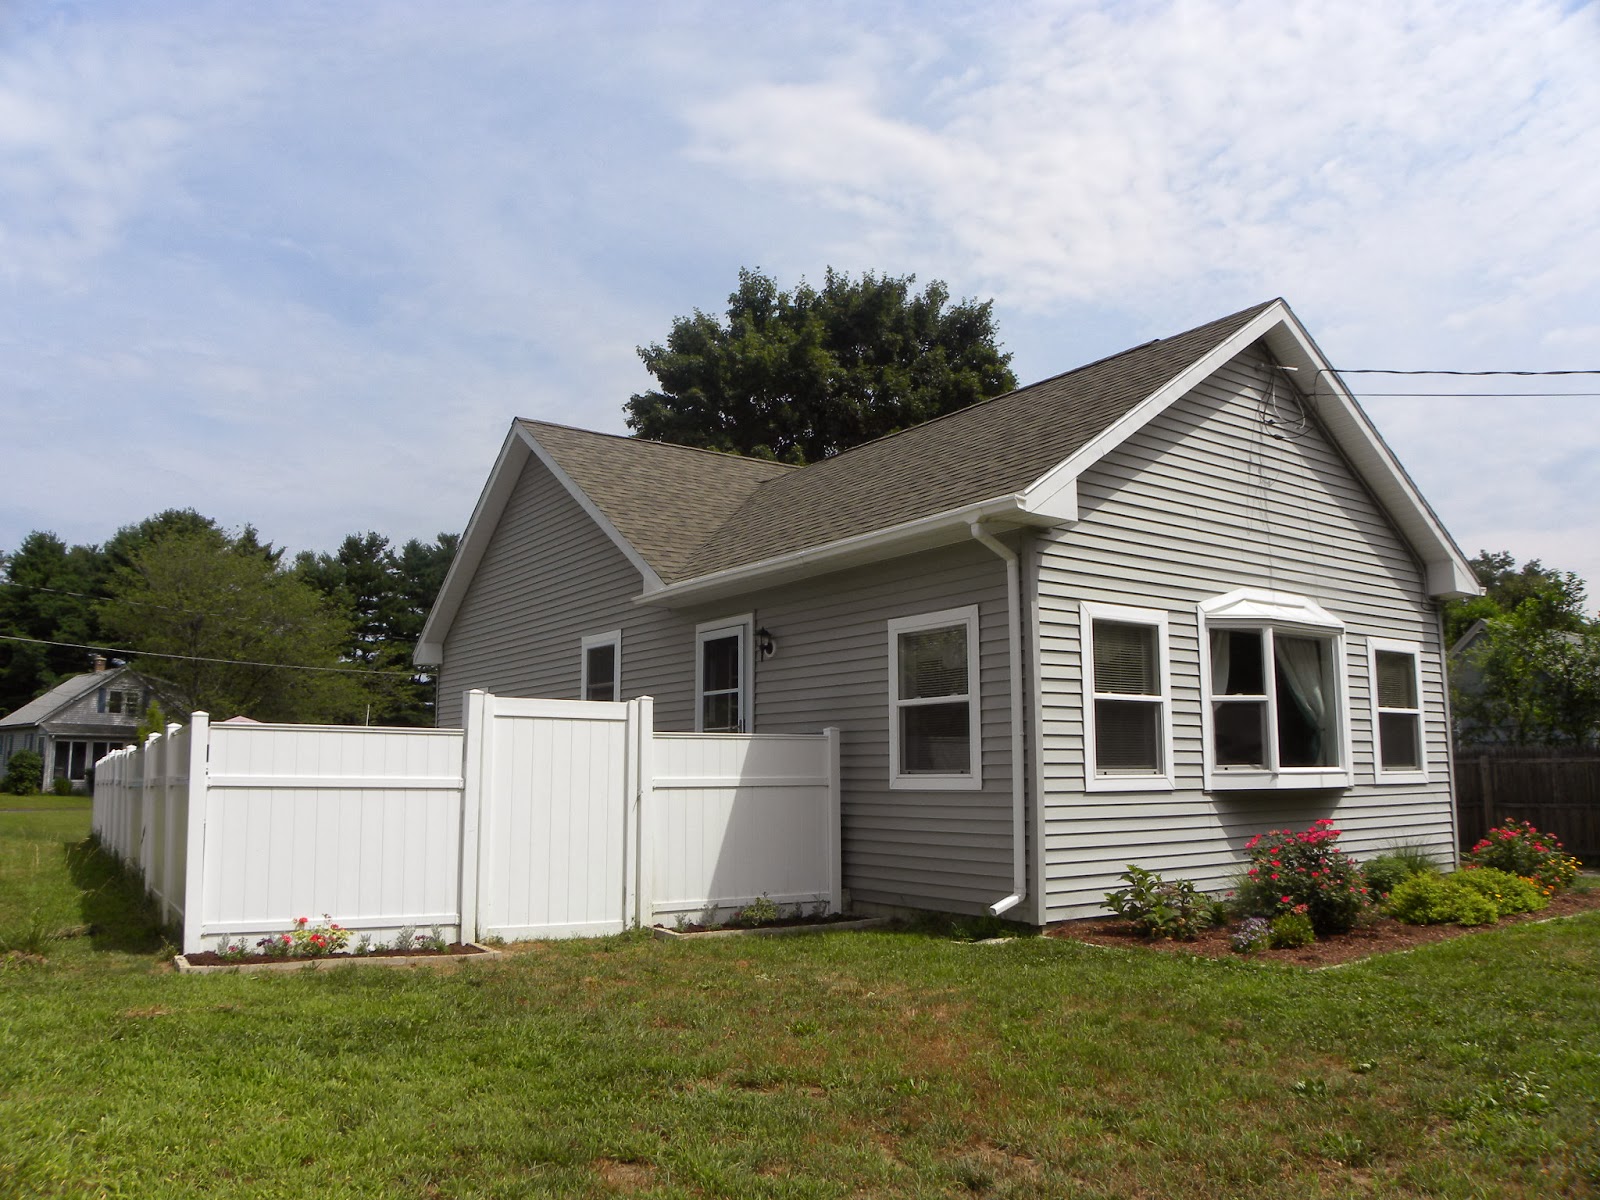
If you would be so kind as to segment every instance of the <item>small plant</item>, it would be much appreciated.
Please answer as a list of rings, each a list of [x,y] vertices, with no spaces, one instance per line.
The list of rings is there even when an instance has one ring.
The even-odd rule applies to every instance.
[[[297,918],[291,931],[291,953],[295,956],[319,957],[338,952],[347,944],[351,933],[332,921],[328,914],[324,914],[323,923],[313,926],[305,916]]]
[[[1438,872],[1438,867],[1431,857],[1417,847],[1399,847],[1381,854],[1363,864],[1361,868],[1370,896],[1378,899],[1386,898],[1400,883],[1414,875]]]
[[[1126,919],[1147,936],[1188,941],[1212,924],[1215,916],[1215,901],[1202,893],[1188,880],[1163,881],[1158,873],[1130,864],[1121,877],[1129,886],[1105,894],[1105,906]]]
[[[776,921],[780,915],[778,906],[763,892],[762,895],[751,901],[742,908],[735,919],[736,924],[752,927]]]
[[[362,933],[351,951],[353,955],[361,957],[368,956],[374,951],[373,940],[370,934]]]
[[[1570,886],[1579,868],[1578,859],[1566,854],[1561,840],[1550,834],[1541,832],[1528,822],[1508,821],[1492,830],[1467,853],[1463,865],[1467,867],[1492,867],[1513,875],[1537,880],[1548,897]]]
[[[1358,922],[1368,905],[1368,888],[1356,863],[1334,844],[1341,835],[1329,819],[1318,819],[1306,831],[1276,830],[1252,838],[1246,847],[1251,864],[1238,888],[1238,904],[1243,912],[1268,918],[1300,909],[1308,916],[1315,932],[1322,935],[1348,932]]]
[[[1284,949],[1299,948],[1313,944],[1316,939],[1314,927],[1309,914],[1302,910],[1294,910],[1280,914],[1272,920],[1270,926],[1270,939],[1272,947]]]
[[[0,935],[0,953],[20,955],[33,958],[41,958],[49,945],[59,935],[48,926],[41,911],[35,908],[26,927]]]
[[[1250,917],[1243,921],[1231,936],[1230,945],[1234,952],[1242,954],[1251,954],[1266,948],[1271,944],[1272,930],[1268,921],[1259,917]]]
[[[294,943],[292,933],[283,933],[268,936],[258,940],[257,944],[258,952],[265,957],[274,958],[288,958],[292,953]]]
[[[74,790],[72,782],[68,779],[64,777],[57,777],[52,782],[52,791],[54,795],[62,797],[73,795]]]
[[[1448,876],[1425,874],[1412,876],[1397,886],[1387,901],[1387,910],[1395,919],[1408,924],[1434,924],[1489,925],[1497,922],[1500,914],[1494,901],[1462,882],[1457,875]]]
[[[232,939],[228,935],[224,935],[220,938],[216,953],[225,961],[234,962],[244,960],[250,956],[250,947],[248,941],[244,938]]]
[[[390,948],[396,951],[406,952],[413,948],[416,936],[416,930],[414,925],[407,925],[400,928]]]
[[[1500,915],[1538,911],[1548,907],[1548,899],[1537,881],[1513,875],[1492,867],[1468,868],[1451,876],[1452,880],[1479,893],[1493,902]]]
[[[440,925],[433,925],[427,934],[416,934],[414,949],[419,950],[437,952],[445,952],[448,944],[442,933]]]

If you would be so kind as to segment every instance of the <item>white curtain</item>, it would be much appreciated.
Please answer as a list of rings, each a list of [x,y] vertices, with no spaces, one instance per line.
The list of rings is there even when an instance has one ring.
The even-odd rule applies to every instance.
[[[1279,636],[1274,639],[1276,657],[1294,703],[1317,733],[1313,745],[1314,756],[1320,760],[1327,706],[1322,658],[1323,643],[1314,640]]]

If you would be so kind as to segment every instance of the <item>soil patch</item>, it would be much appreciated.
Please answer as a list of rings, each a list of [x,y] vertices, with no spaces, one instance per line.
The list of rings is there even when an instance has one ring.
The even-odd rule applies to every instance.
[[[190,966],[245,966],[267,964],[299,964],[328,961],[338,962],[400,957],[409,959],[488,954],[484,948],[474,943],[450,943],[442,950],[408,949],[376,949],[361,955],[342,953],[330,955],[289,957],[258,954],[225,958],[214,951],[204,951],[184,955]]]
[[[1413,926],[1385,917],[1343,935],[1331,936],[1303,948],[1262,950],[1250,955],[1236,955],[1229,944],[1234,925],[1205,929],[1194,941],[1186,942],[1148,938],[1132,930],[1123,918],[1113,917],[1075,921],[1046,930],[1046,935],[1104,947],[1130,948],[1220,958],[1241,957],[1313,968],[1333,966],[1506,926],[1600,910],[1600,888],[1566,891],[1551,899],[1549,906],[1539,912],[1502,917],[1497,926],[1469,927],[1454,925]]]

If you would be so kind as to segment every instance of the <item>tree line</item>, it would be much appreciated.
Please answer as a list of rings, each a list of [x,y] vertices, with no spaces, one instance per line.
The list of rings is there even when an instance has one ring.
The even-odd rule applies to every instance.
[[[28,641],[0,640],[0,713],[12,711],[62,680],[89,669],[94,652],[147,676],[175,713],[203,709],[219,719],[243,714],[259,720],[398,725],[432,725],[435,680],[411,667],[410,656],[457,546],[458,535],[442,533],[432,541],[412,539],[397,547],[376,532],[351,533],[333,553],[302,552],[292,558],[247,526],[236,533],[191,509],[173,509],[123,527],[103,544],[69,545],[52,532],[32,531],[14,551],[0,556],[0,633]]]

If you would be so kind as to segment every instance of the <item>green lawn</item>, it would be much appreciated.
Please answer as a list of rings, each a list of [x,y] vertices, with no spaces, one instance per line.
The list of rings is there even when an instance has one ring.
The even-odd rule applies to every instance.
[[[82,843],[89,818],[81,811],[0,815],[0,939],[40,944],[46,960],[13,956],[0,972],[0,1196],[222,1196],[1287,1197],[1336,1196],[1526,1197],[1594,1194],[1600,1186],[1600,917],[1512,927],[1333,972],[1105,950],[1041,938],[980,946],[923,934],[876,933],[666,944],[639,937],[531,946],[495,965],[184,977],[163,967],[160,932],[131,904],[121,877]]]

